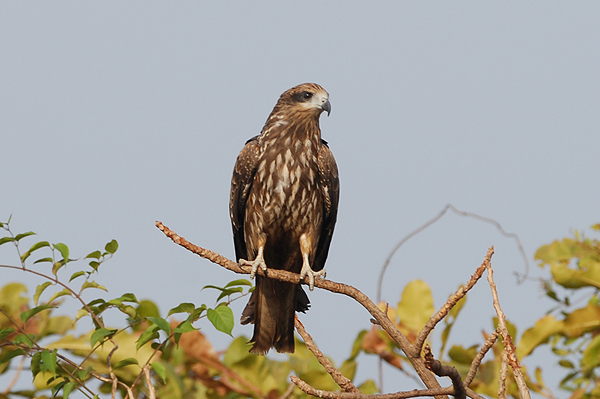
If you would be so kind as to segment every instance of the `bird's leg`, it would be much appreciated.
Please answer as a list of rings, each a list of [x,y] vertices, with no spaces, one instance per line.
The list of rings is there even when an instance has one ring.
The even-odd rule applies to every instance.
[[[264,247],[265,246],[261,245],[258,250],[258,252],[254,260],[252,261],[247,260],[243,259],[239,259],[240,266],[252,266],[252,269],[250,275],[251,280],[254,278],[259,267],[266,272],[267,268],[263,255]]]
[[[303,259],[302,268],[300,274],[300,278],[304,280],[304,277],[308,276],[309,282],[309,288],[311,291],[314,290],[314,282],[316,276],[321,276],[323,279],[326,275],[326,271],[323,269],[317,272],[313,271],[313,270],[310,264],[309,256],[311,245],[305,233],[300,238],[300,247]]]

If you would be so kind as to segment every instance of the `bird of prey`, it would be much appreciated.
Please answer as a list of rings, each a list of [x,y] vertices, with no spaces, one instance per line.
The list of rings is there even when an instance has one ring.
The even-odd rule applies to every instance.
[[[252,265],[251,279],[255,276],[258,269],[281,269],[300,274],[302,278],[308,276],[310,289],[313,290],[315,277],[325,275],[324,265],[327,257],[337,216],[339,185],[337,166],[327,143],[321,137],[319,118],[323,110],[329,114],[331,109],[327,91],[317,84],[307,83],[289,89],[282,94],[259,135],[249,139],[237,158],[232,179],[230,198],[230,211],[236,255],[241,265]],[[273,347],[280,353],[294,353],[294,325],[295,311],[305,312],[309,307],[309,300],[300,285],[256,276],[256,286],[242,314],[241,324],[254,323],[251,352],[264,355]]]

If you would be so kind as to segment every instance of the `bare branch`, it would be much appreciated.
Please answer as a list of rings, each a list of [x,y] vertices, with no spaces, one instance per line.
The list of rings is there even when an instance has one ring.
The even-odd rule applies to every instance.
[[[306,330],[296,315],[295,320],[295,327],[303,339],[307,347],[315,356],[319,362],[331,376],[338,385],[346,392],[350,392],[361,393],[353,384],[351,380],[346,377],[337,369],[333,365],[323,354],[315,344],[310,334]]]
[[[404,352],[419,376],[428,388],[441,388],[433,374],[425,367],[424,362],[420,355],[420,350],[415,350],[408,339],[402,334],[391,320],[361,291],[351,286],[323,279],[316,279],[313,286],[332,292],[347,295],[359,302],[375,319],[380,326],[389,334]],[[155,225],[168,237],[179,245],[200,256],[239,274],[250,274],[251,266],[242,266],[212,251],[196,246],[169,229],[158,220]],[[301,282],[299,274],[289,272],[283,270],[267,269],[266,272],[259,268],[258,274],[277,280],[308,285],[308,277]]]
[[[496,341],[499,334],[497,329],[487,338],[484,344],[472,362],[470,369],[464,381],[464,386],[469,386],[473,380],[476,374],[478,368],[482,360],[486,354]]]
[[[420,351],[425,341],[430,333],[440,320],[441,321],[456,304],[459,300],[463,298],[467,293],[477,282],[482,276],[487,266],[491,263],[491,258],[494,252],[493,247],[490,247],[482,264],[478,268],[467,284],[459,288],[456,292],[449,297],[447,301],[437,313],[430,318],[424,327],[420,332],[414,344],[416,348]]]
[[[465,387],[461,378],[456,368],[451,366],[444,366],[440,361],[435,359],[428,344],[424,349],[425,363],[428,368],[438,376],[446,376],[450,378],[453,384],[454,396],[457,399],[466,399],[467,394]]]
[[[367,394],[347,392],[334,392],[319,390],[311,386],[296,376],[290,376],[293,383],[306,393],[313,396],[328,399],[395,399],[430,396],[434,396],[438,397],[453,394],[453,387],[418,390],[417,389],[413,390],[387,394]]]
[[[522,373],[521,370],[521,366],[515,352],[515,347],[506,325],[505,316],[500,306],[496,285],[493,279],[493,270],[490,263],[488,266],[488,282],[490,286],[492,294],[494,307],[498,317],[498,329],[503,341],[509,365],[510,365],[522,399],[530,399],[530,394]]]

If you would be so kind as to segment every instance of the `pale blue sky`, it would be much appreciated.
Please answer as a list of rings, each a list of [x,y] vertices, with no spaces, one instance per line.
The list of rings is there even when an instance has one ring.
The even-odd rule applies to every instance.
[[[15,231],[34,230],[45,240],[68,243],[73,255],[85,255],[114,238],[121,244],[117,256],[106,265],[98,279],[115,297],[127,292],[156,300],[163,312],[182,302],[211,303],[212,293],[199,291],[206,284],[222,284],[237,277],[173,245],[153,225],[158,219],[190,240],[232,258],[234,253],[227,207],[232,167],[246,139],[258,133],[281,92],[301,82],[318,82],[330,92],[332,115],[321,119],[323,133],[337,159],[341,183],[339,216],[327,266],[329,278],[353,285],[375,298],[377,277],[385,257],[399,239],[438,213],[446,203],[499,221],[506,230],[520,235],[534,276],[544,275],[533,262],[533,253],[541,245],[598,222],[600,147],[600,4],[596,2],[375,2],[142,2],[1,2],[0,9],[0,142],[2,166],[0,177],[0,220],[12,214]],[[435,291],[436,307],[474,272],[491,244],[496,247],[493,265],[505,314],[523,330],[550,307],[536,281],[517,286],[513,273],[525,271],[517,246],[490,226],[450,214],[400,249],[389,268],[382,296],[395,304],[406,282],[423,278]],[[359,330],[370,327],[368,314],[347,298],[316,291],[310,295],[313,309],[301,319],[323,351],[339,364],[345,359]],[[474,290],[451,338],[453,345],[481,343],[481,329],[490,331],[493,312],[488,288],[483,281]],[[389,371],[386,391],[414,388],[414,382]],[[205,324],[203,330],[223,350],[229,339]],[[376,376],[374,361],[360,364],[359,381]],[[0,271],[0,281],[22,280],[24,275]],[[0,261],[14,263],[14,255],[2,247]],[[251,335],[251,327],[236,326],[235,334]],[[549,377],[561,370],[545,362]],[[237,320],[243,303],[233,305]],[[535,367],[536,358],[524,362]]]

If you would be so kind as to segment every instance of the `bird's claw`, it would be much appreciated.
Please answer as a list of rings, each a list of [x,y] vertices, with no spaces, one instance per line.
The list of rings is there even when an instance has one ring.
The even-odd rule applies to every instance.
[[[307,275],[308,277],[309,287],[310,291],[314,290],[315,277],[319,276],[320,277],[324,279],[326,275],[326,270],[324,269],[321,270],[316,272],[312,270],[312,268],[308,265],[304,264],[301,271],[300,276],[301,280],[303,280]]]
[[[253,280],[259,268],[260,267],[265,273],[267,270],[267,266],[264,260],[263,255],[263,249],[261,246],[256,257],[253,261],[243,259],[239,259],[240,266],[252,266],[250,277]]]

